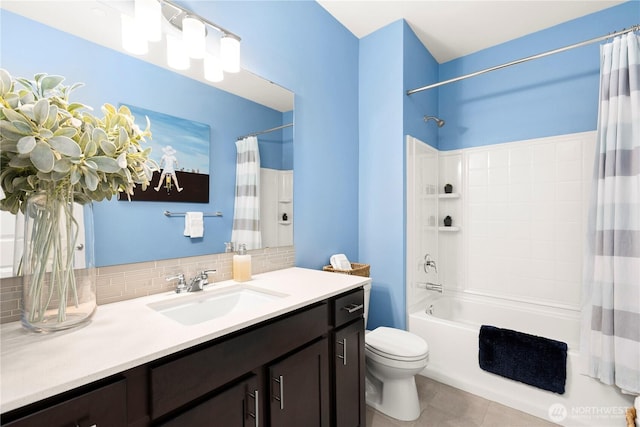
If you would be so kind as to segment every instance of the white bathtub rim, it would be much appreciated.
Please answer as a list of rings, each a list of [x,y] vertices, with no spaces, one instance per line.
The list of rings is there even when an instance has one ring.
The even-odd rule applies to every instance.
[[[580,311],[579,307],[548,302],[532,299],[519,298],[514,296],[499,295],[470,290],[446,289],[441,293],[426,290],[417,303],[412,304],[407,312],[407,316],[416,311],[419,311],[428,304],[443,298],[454,298],[466,301],[482,302],[501,307],[512,308],[519,308],[528,311],[543,314],[550,314],[570,319],[579,319],[580,315]]]
[[[465,348],[463,343],[457,341],[456,347],[459,354],[445,358],[437,356],[439,343],[429,343],[432,357],[429,364],[420,374],[440,382],[549,421],[549,409],[552,405],[561,404],[568,411],[576,409],[600,406],[607,408],[620,408],[624,405],[631,406],[632,397],[622,395],[613,387],[602,384],[591,378],[580,374],[577,366],[579,354],[574,350],[568,351],[567,380],[567,388],[565,394],[559,395],[489,373],[480,369],[477,362],[477,329],[473,326],[438,318],[417,312],[411,315],[408,325],[410,331],[426,338],[424,334],[428,328],[443,326],[453,329],[446,340],[459,339],[466,341],[473,338],[473,348]],[[612,417],[606,420],[607,424],[598,419],[577,416],[569,416],[558,424],[572,427],[614,425],[625,418],[623,414],[617,418]],[[464,366],[446,366],[450,362],[456,364],[460,363],[461,357],[465,359]],[[439,336],[435,341],[443,341],[445,337]]]
[[[579,343],[579,324],[580,318],[579,314],[573,310],[567,310],[555,307],[545,307],[528,303],[520,303],[507,299],[497,300],[492,297],[475,295],[464,292],[453,292],[449,291],[441,294],[431,295],[423,300],[416,310],[407,313],[407,326],[409,323],[409,319],[412,314],[427,315],[431,319],[458,328],[463,327],[478,330],[482,323],[458,319],[454,320],[436,315],[431,315],[425,312],[431,304],[436,304],[440,301],[452,300],[467,303],[487,305],[499,309],[504,309],[512,311],[522,311],[535,316],[542,316],[560,321],[575,323],[576,329],[565,336],[557,336],[549,331],[547,335],[542,331],[532,334],[541,336],[552,337],[557,340],[567,343],[570,351],[578,349]],[[494,324],[493,326],[503,327],[509,329],[515,329],[506,324],[502,325]],[[533,332],[525,329],[521,329],[520,332],[529,333]]]

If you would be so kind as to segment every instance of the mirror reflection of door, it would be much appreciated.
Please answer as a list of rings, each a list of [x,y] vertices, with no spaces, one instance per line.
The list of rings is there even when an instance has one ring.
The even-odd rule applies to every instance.
[[[17,216],[5,211],[0,211],[0,278],[17,276],[20,262],[23,253],[24,221],[24,216],[20,211]],[[74,259],[74,268],[84,268],[86,264],[85,255],[85,251],[86,241],[84,227],[84,209],[82,205],[75,204],[73,209],[74,217],[78,223],[78,228],[79,232]]]

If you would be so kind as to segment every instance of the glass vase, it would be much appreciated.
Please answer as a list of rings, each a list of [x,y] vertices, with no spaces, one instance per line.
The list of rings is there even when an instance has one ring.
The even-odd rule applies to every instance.
[[[88,322],[96,309],[96,271],[94,261],[93,216],[92,203],[81,205],[73,203],[73,192],[40,191],[29,197],[26,203],[25,218],[24,247],[21,269],[23,280],[23,295],[22,322],[23,326],[33,331],[48,332],[72,328]]]

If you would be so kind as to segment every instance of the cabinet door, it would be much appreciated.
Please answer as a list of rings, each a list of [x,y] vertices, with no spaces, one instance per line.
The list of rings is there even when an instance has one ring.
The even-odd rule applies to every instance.
[[[334,365],[335,403],[336,427],[357,427],[366,425],[365,404],[365,364],[364,341],[364,320],[362,318],[334,332]]]
[[[258,420],[260,416],[259,404],[260,400],[257,377],[254,375],[228,388],[202,403],[160,425],[164,427],[205,426],[218,427],[259,427]]]
[[[126,380],[121,380],[112,384],[104,386],[71,399],[3,425],[7,427],[79,427],[104,426],[123,427],[127,425],[126,410]]]
[[[270,410],[271,426],[284,427],[324,427],[330,425],[328,340],[325,338],[306,347],[269,367],[270,395]]]

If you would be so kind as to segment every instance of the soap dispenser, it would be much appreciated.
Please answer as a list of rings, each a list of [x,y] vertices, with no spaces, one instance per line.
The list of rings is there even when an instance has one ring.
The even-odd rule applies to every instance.
[[[246,245],[244,244],[240,244],[238,252],[233,256],[233,265],[232,269],[233,273],[233,280],[239,282],[243,282],[251,280],[251,255],[247,254]]]

